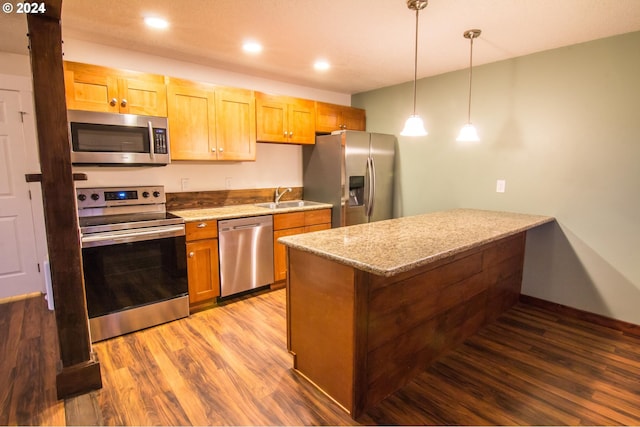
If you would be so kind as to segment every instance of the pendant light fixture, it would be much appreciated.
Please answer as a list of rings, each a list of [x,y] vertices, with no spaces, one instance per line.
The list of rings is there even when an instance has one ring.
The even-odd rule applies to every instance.
[[[417,89],[416,85],[417,81],[417,66],[418,44],[418,19],[419,11],[425,8],[428,4],[428,0],[407,0],[407,7],[411,10],[415,10],[416,16],[415,48],[414,65],[414,75],[413,98],[413,113],[407,120],[404,128],[400,134],[404,136],[423,136],[427,135],[427,131],[425,130],[423,121],[416,113],[416,97]]]
[[[474,39],[478,37],[481,33],[481,29],[472,29],[464,32],[462,36],[470,40],[470,55],[469,78],[468,114],[467,122],[461,130],[456,140],[459,142],[477,142],[480,140],[475,127],[471,122],[470,118],[471,104],[472,75],[473,42]]]

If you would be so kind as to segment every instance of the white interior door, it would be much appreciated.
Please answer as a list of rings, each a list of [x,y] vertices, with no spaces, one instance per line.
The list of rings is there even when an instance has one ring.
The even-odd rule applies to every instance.
[[[27,154],[28,150],[22,118],[21,91],[0,89],[0,298],[44,291],[42,278],[39,269],[34,222],[28,184],[25,180],[25,174],[28,170]]]

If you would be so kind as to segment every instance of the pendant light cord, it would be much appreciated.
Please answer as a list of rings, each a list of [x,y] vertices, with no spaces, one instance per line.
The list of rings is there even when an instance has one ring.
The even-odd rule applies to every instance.
[[[471,103],[472,81],[472,68],[473,46],[473,42],[475,37],[472,35],[470,38],[470,56],[469,77],[469,87],[468,108],[468,122],[466,123],[471,123],[470,119]]]
[[[419,9],[416,9],[416,24],[415,41],[414,64],[414,88],[413,113],[414,117],[416,114],[416,109],[417,75],[417,69],[418,47],[418,19]]]

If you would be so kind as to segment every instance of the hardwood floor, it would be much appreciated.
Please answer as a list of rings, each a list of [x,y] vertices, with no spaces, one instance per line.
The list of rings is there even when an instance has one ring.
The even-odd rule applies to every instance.
[[[285,289],[280,289],[194,314],[188,318],[95,344],[102,368],[104,389],[66,402],[66,422],[60,402],[50,401],[55,398],[54,372],[44,367],[53,359],[55,333],[50,314],[40,298],[0,305],[0,346],[2,357],[0,400],[1,407],[0,424],[75,425],[79,424],[128,425],[324,425],[373,424],[388,425],[462,424],[470,425],[640,425],[640,336],[628,334],[532,306],[520,304],[437,361],[416,379],[355,421],[328,398],[291,370],[291,358],[286,349],[285,318]],[[87,406],[98,409],[93,419],[79,417],[89,412]],[[42,320],[31,323],[39,307]]]
[[[64,402],[56,399],[56,366],[59,356],[54,313],[47,310],[46,300],[39,296],[13,300],[0,305],[0,425],[65,425]]]

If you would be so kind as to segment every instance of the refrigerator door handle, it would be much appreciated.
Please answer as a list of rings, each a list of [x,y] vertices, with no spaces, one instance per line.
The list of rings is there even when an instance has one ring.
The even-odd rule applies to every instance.
[[[376,178],[375,162],[373,157],[370,157],[371,168],[370,169],[370,195],[369,210],[368,217],[372,216],[375,203],[376,195],[376,181],[375,176]]]
[[[375,167],[374,163],[373,158],[369,157],[367,158],[366,177],[367,187],[366,192],[367,196],[365,202],[365,216],[370,217],[372,214],[374,202],[375,192]],[[367,221],[370,219],[368,218]]]

